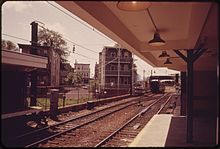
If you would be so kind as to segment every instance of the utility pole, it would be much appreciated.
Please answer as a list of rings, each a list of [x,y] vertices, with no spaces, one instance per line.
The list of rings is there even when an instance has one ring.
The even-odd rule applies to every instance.
[[[31,93],[30,106],[36,106],[37,102],[37,72],[34,70],[31,74]],[[31,45],[32,47],[30,53],[35,55],[37,54],[37,50],[36,48],[38,40],[38,23],[34,22],[31,23],[32,28],[31,37]]]
[[[133,86],[134,84],[134,69],[133,62],[134,62],[133,58],[133,54],[132,53],[131,67],[131,82],[130,91],[130,95],[133,95],[134,91],[133,92],[134,88]]]
[[[119,95],[119,91],[120,85],[119,87],[120,83],[120,47],[119,45],[118,56],[118,82],[117,95]]]

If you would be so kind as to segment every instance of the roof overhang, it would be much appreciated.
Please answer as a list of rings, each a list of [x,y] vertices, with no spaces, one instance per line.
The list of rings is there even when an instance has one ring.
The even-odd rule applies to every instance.
[[[208,37],[204,48],[209,48],[210,54],[206,53],[196,62],[195,69],[198,70],[211,70],[216,69],[217,59],[216,55],[218,48],[218,8],[217,4],[209,2],[150,2],[152,3],[149,9],[156,24],[161,36],[166,41],[166,45],[159,47],[153,47],[148,45],[148,41],[152,39],[155,29],[147,12],[143,11],[135,12],[123,11],[117,8],[117,1],[108,1],[104,2],[92,1],[55,1],[61,6],[91,25],[121,45],[122,47],[127,49],[151,65],[158,67],[167,67],[171,69],[182,71],[186,71],[186,63],[180,58],[172,59],[173,64],[169,66],[164,65],[164,61],[158,58],[162,50],[166,50],[171,57],[175,57],[177,56],[173,50],[193,49],[196,48],[204,37]],[[185,50],[180,52],[186,54]]]
[[[13,65],[14,67],[18,67],[23,68],[23,71],[28,71],[39,68],[47,68],[48,60],[48,58],[46,57],[39,56],[31,54],[15,52],[13,51],[2,50],[2,65]]]

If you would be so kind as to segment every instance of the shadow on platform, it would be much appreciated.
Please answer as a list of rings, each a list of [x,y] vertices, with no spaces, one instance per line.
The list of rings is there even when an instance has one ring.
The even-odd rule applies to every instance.
[[[213,120],[210,118],[194,118],[194,122],[193,127],[194,131],[193,138],[193,143],[187,143],[186,140],[186,117],[180,117],[182,116],[175,117],[174,115],[171,119],[169,128],[165,144],[165,147],[207,147],[211,147],[215,146],[215,142],[213,142],[215,136],[214,135],[213,127],[215,127]]]

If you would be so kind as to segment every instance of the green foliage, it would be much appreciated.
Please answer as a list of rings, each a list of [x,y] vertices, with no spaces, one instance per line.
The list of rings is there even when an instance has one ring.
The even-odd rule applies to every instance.
[[[47,29],[43,28],[42,30],[41,27],[38,33],[38,43],[42,45],[47,45],[51,46],[56,50],[57,50],[58,53],[61,57],[61,61],[62,63],[67,62],[67,55],[68,57],[70,52],[68,50],[67,43],[63,38],[63,36],[59,33],[52,30]]]
[[[70,71],[65,79],[65,81],[69,83],[69,85],[71,85],[75,86],[81,84],[83,79],[82,80],[82,75],[80,73],[71,71],[71,73]]]
[[[3,38],[2,43],[2,49],[5,50],[19,51],[19,49],[16,45],[16,44],[11,41],[7,40],[4,40]]]

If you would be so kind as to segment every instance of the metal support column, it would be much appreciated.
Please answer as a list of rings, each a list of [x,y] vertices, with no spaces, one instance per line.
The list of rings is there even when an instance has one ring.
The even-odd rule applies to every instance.
[[[188,143],[194,142],[193,141],[193,84],[194,86],[193,80],[194,82],[193,77],[194,73],[193,72],[193,63],[208,49],[206,48],[202,48],[202,46],[197,46],[200,48],[196,49],[196,51],[195,53],[194,51],[195,49],[187,50],[187,57],[179,51],[178,50],[174,50],[175,53],[179,56],[186,62],[187,62],[187,72],[186,76],[187,82],[187,134],[186,139]],[[203,44],[204,46],[204,43]]]
[[[187,81],[186,76],[186,72],[181,72],[181,114],[182,116],[186,116],[186,101],[187,103],[186,98],[186,94],[187,96],[186,91],[186,79]]]
[[[194,73],[193,72],[193,52],[192,50],[188,50],[187,53],[187,142],[192,142],[193,136],[193,84],[194,86],[193,80],[194,82],[193,77]]]

